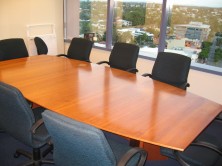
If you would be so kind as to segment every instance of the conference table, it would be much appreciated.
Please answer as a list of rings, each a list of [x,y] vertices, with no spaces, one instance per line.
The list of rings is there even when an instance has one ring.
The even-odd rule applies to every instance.
[[[76,120],[89,124],[106,131],[135,140],[159,146],[181,151],[185,150],[189,145],[211,122],[222,110],[222,105],[186,91],[164,83],[150,79],[149,77],[143,77],[139,75],[101,65],[65,58],[47,55],[41,55],[4,61],[0,62],[0,81],[10,84],[18,88],[23,94],[25,98],[47,109]]]

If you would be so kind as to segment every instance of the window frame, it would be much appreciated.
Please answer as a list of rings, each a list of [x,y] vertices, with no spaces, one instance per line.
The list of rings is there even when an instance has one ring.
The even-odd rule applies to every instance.
[[[95,46],[95,45],[92,47],[103,50],[111,51],[112,47],[112,27],[114,16],[113,17],[114,7],[114,0],[107,0],[107,21],[106,25],[107,29],[105,47]],[[157,53],[160,52],[164,52],[165,48],[165,39],[167,27],[167,17],[168,13],[167,8],[167,0],[162,0],[162,10],[160,28],[160,32],[158,49]],[[219,68],[221,67],[217,67],[203,64],[196,63],[192,62],[194,63],[191,63],[191,69],[217,75],[222,76],[222,67],[220,71],[215,70],[215,68]],[[67,28],[68,30],[67,23],[67,15],[68,17],[67,10],[67,1],[72,1],[70,0],[64,0],[64,42],[70,43],[71,41],[71,39],[67,39]],[[154,57],[149,57],[144,55],[143,56],[141,52],[139,54],[139,58],[147,59],[150,60],[155,61],[156,58]],[[80,0],[79,0],[72,0],[77,2],[80,2]]]

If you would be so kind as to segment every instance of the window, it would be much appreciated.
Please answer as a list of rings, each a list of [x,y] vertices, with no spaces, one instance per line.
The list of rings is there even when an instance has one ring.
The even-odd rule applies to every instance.
[[[101,0],[80,0],[80,20],[79,18],[80,24],[80,31],[79,33],[81,37],[89,38],[90,40],[94,40],[98,45],[100,42],[103,46],[106,40],[105,36],[106,32],[107,14],[107,1]]]
[[[193,61],[193,66],[200,66],[207,69],[211,68],[221,72],[222,64],[222,45],[220,44],[222,39],[222,1],[215,0],[209,1],[204,1],[200,3],[197,1],[183,1],[183,2],[176,0],[168,0],[168,4],[167,8],[168,12],[168,20],[167,25],[169,29],[166,39],[167,45],[166,51],[175,51],[190,57]]]
[[[210,71],[215,73],[222,74],[222,0],[207,0],[200,3],[198,0],[189,1],[171,0],[144,0],[71,0],[66,0],[67,2],[74,1],[75,6],[79,4],[79,15],[75,16],[75,21],[79,20],[79,36],[95,41],[95,46],[110,49],[115,42],[124,42],[136,44],[140,46],[140,55],[149,58],[155,58],[158,51],[174,52],[191,57],[193,67]],[[67,21],[67,30],[70,24],[67,18],[71,14],[69,9],[71,5],[66,5],[65,9],[65,21]]]
[[[158,50],[159,39],[161,19],[162,3],[154,2],[149,0],[145,1],[141,0],[134,1],[124,0],[114,0],[114,6],[112,36],[112,43],[119,42],[125,42],[140,45],[140,54],[146,55],[149,54],[149,56],[156,57]]]

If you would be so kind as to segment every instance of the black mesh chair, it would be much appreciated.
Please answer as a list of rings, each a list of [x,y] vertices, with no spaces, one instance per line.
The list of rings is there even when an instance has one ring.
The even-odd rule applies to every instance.
[[[40,55],[47,54],[48,52],[48,48],[46,44],[43,40],[43,39],[39,37],[35,37],[34,40],[37,50],[37,54]]]
[[[40,148],[47,144],[50,138],[50,137],[45,127],[41,118],[41,114],[44,110],[41,108],[37,108],[32,110],[27,102],[21,93],[18,89],[10,85],[0,82],[0,125],[3,130],[14,138],[28,146],[33,148],[33,152],[30,153],[21,149],[16,150],[14,157],[18,157],[22,155],[31,159],[22,165],[31,165],[33,164],[37,166],[45,163],[52,164],[53,162],[49,160],[45,160],[41,158]]]
[[[134,73],[138,72],[138,70],[136,68],[136,64],[138,57],[139,51],[139,47],[135,45],[127,43],[117,43],[119,42],[115,43],[110,55],[109,60],[110,61],[101,61],[96,64],[101,64],[105,63],[109,65],[111,66],[109,67],[120,69],[126,71],[128,71]]]
[[[155,80],[157,80],[174,86],[178,87],[182,89],[185,89],[190,86],[188,82],[187,84],[187,79],[189,72],[191,61],[191,59],[190,58],[179,54],[167,52],[159,52],[156,59],[152,70],[152,74],[143,74],[143,76],[148,76]]]
[[[6,60],[19,58],[26,57],[30,56],[28,54],[28,52],[26,46],[23,39],[21,38],[10,38],[12,39],[8,39],[0,40],[0,60]]]
[[[93,165],[98,166],[126,166],[143,166],[146,160],[147,155],[146,151],[140,148],[132,148],[127,145],[121,144],[117,142],[110,140],[106,139],[102,131],[94,127],[63,116],[52,111],[47,110],[42,113],[44,122],[52,138],[53,143],[55,148],[53,154],[55,165],[74,166],[72,165],[85,166]]]
[[[90,62],[90,54],[92,49],[93,43],[92,41],[82,38],[73,38],[68,49],[67,55],[63,54],[58,55],[58,56],[62,56],[72,59],[79,60],[83,61]]]

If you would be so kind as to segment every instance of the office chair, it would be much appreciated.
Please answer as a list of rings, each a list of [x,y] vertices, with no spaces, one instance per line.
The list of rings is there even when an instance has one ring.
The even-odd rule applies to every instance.
[[[53,162],[49,160],[45,160],[41,158],[40,148],[47,144],[50,137],[45,127],[41,118],[41,113],[44,111],[40,108],[36,108],[35,110],[32,110],[20,91],[16,88],[10,85],[0,82],[0,125],[3,130],[14,138],[28,146],[33,148],[33,153],[30,153],[21,149],[17,149],[14,155],[16,158],[22,155],[31,159],[22,165],[31,165],[33,164],[37,166],[45,163],[52,164]]]
[[[221,166],[222,164],[222,155],[221,146],[220,149],[212,144],[202,141],[193,141],[195,142],[191,143],[189,147],[184,150],[186,151],[181,152],[166,148],[161,148],[160,150],[161,154],[166,156],[175,160],[182,166]]]
[[[26,57],[30,56],[28,54],[28,52],[26,46],[23,39],[21,38],[10,38],[12,39],[8,39],[0,40],[0,60],[6,60],[19,58]]]
[[[201,163],[208,163],[210,164],[215,163],[220,156],[221,152],[220,149],[222,145],[219,140],[205,132],[203,132],[184,152],[180,152],[170,149],[161,147],[161,154],[168,157],[175,159],[182,165],[186,166],[191,165],[201,165]],[[148,76],[156,80],[175,86],[180,88],[184,90],[191,85],[187,84],[187,79],[189,72],[191,62],[190,58],[174,53],[160,52],[158,55],[153,67],[152,74],[143,74],[143,76]],[[174,138],[177,139],[182,139],[180,138]]]
[[[143,76],[148,76],[153,79],[178,87],[182,89],[185,89],[190,86],[190,85],[191,84],[187,83],[187,79],[189,72],[191,61],[191,59],[190,58],[179,54],[166,52],[159,52],[156,59],[152,70],[152,74],[143,74]]]
[[[67,55],[63,54],[57,55],[59,56],[63,56],[68,58],[73,59],[89,62],[90,62],[90,54],[92,49],[93,43],[92,41],[82,38],[73,38],[68,49]]]
[[[100,166],[116,166],[114,165],[122,166],[126,165],[130,166],[134,165],[143,166],[146,159],[147,153],[143,149],[137,148],[132,148],[126,145],[120,144],[116,142],[106,139],[102,131],[94,127],[77,121],[48,110],[45,110],[42,114],[45,125],[51,136],[55,148],[53,154],[55,165],[60,165],[71,166],[75,165],[82,166],[95,165]]]
[[[119,69],[130,72],[135,73],[139,71],[136,68],[136,64],[138,57],[139,51],[139,47],[135,45],[127,43],[117,43],[119,42],[115,43],[110,55],[109,60],[110,61],[101,61],[96,64],[101,64],[105,63],[109,65],[110,65],[110,67]]]
[[[40,55],[49,53],[48,52],[48,48],[45,42],[39,37],[35,37],[34,40],[37,50],[37,54]]]

